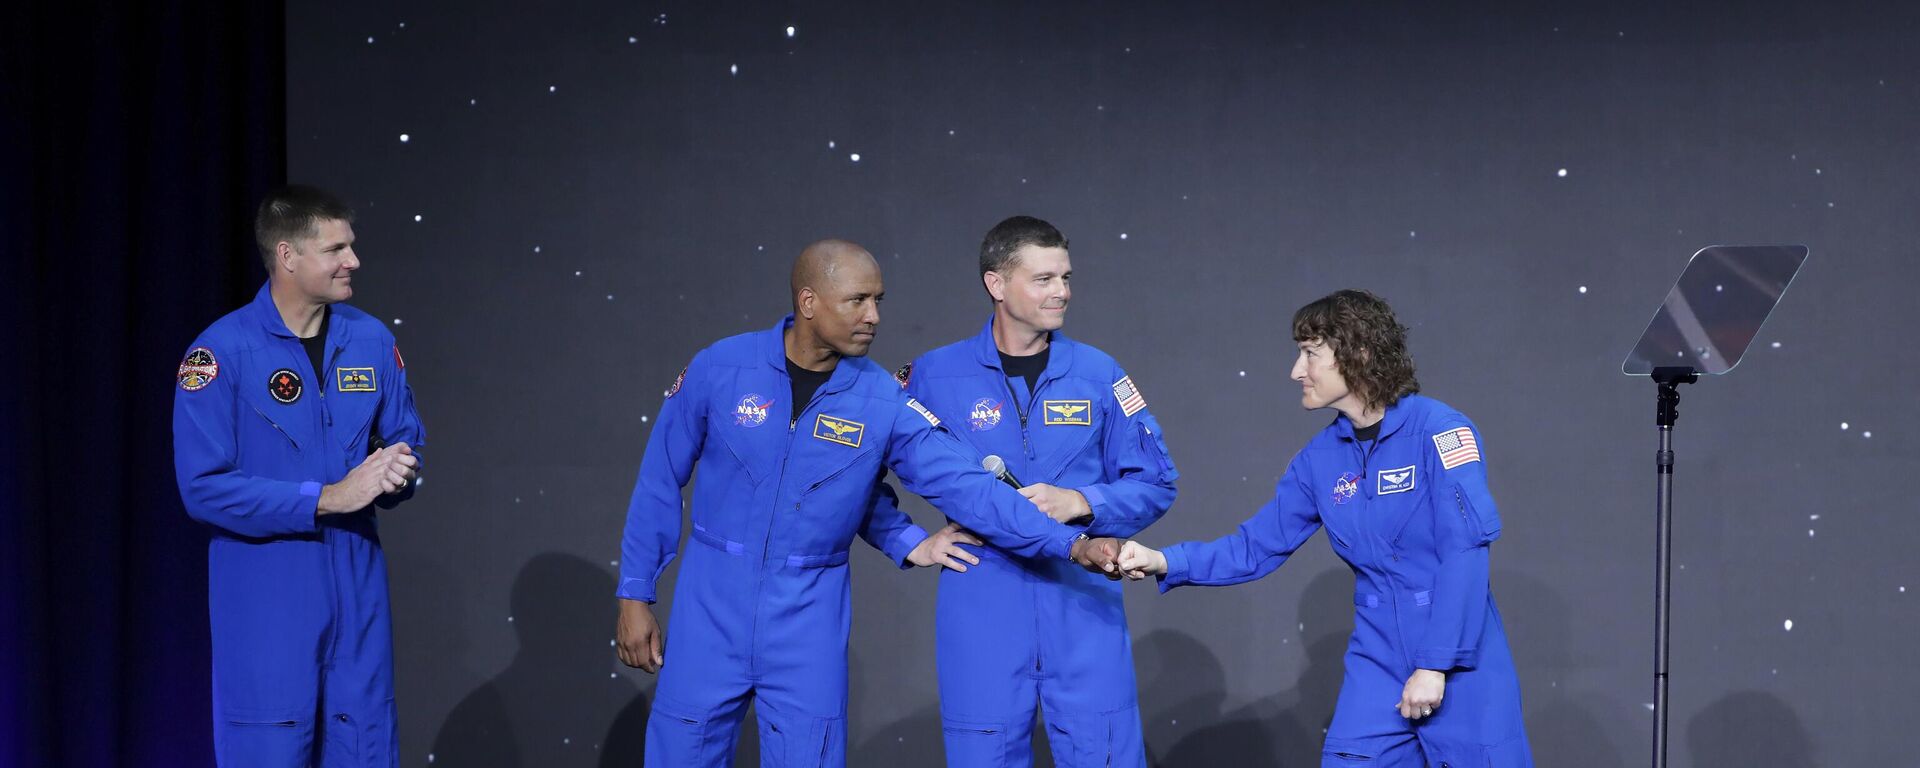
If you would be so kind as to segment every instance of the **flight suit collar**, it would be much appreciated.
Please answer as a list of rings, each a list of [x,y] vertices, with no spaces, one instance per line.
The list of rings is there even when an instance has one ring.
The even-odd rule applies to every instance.
[[[795,317],[789,312],[777,324],[766,332],[763,347],[766,353],[765,362],[778,371],[783,378],[787,376],[784,336],[787,329],[793,325]],[[848,364],[848,359],[842,358],[836,365],[832,374],[816,395],[835,394],[850,388],[858,376],[857,366]],[[807,403],[793,403],[796,410],[806,407]]]
[[[269,335],[299,341],[298,337],[288,328],[273,300],[270,281],[260,288],[249,307],[254,319],[265,333]],[[350,336],[350,324],[343,321],[337,311],[328,323],[328,334],[327,345],[330,349],[343,346]]]
[[[1064,376],[1071,368],[1073,359],[1072,348],[1075,343],[1061,331],[1051,331],[1049,335],[1049,353],[1048,364],[1040,380],[1045,381]],[[995,317],[990,314],[983,328],[971,342],[977,360],[983,365],[1004,374],[993,332]]]
[[[1408,420],[1407,401],[1403,398],[1387,408],[1380,423],[1380,431],[1377,439],[1383,440],[1395,432]],[[1343,414],[1335,418],[1335,431],[1337,436],[1346,441],[1355,440],[1353,423]]]

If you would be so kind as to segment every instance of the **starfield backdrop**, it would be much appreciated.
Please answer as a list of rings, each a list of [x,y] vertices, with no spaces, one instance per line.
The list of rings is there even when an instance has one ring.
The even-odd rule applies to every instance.
[[[808,240],[835,235],[866,244],[882,262],[889,292],[874,358],[890,367],[976,330],[989,310],[975,275],[979,237],[1013,212],[1047,217],[1070,236],[1077,275],[1068,333],[1116,355],[1149,399],[1182,472],[1178,505],[1140,538],[1153,545],[1226,534],[1263,501],[1292,453],[1331,416],[1299,410],[1286,322],[1296,306],[1340,287],[1365,287],[1391,300],[1407,324],[1424,390],[1474,417],[1507,530],[1494,549],[1493,582],[1520,669],[1532,742],[1541,765],[1611,767],[1644,762],[1651,724],[1654,388],[1618,366],[1690,254],[1709,243],[1806,243],[1814,254],[1738,370],[1683,392],[1678,471],[1672,721],[1675,765],[1887,765],[1911,761],[1909,692],[1920,686],[1920,524],[1910,495],[1917,421],[1910,403],[1920,157],[1920,12],[1901,4],[1726,3],[1637,10],[1615,4],[1341,3],[1022,3],[350,2],[288,7],[289,177],[339,190],[360,209],[358,304],[392,324],[430,433],[430,467],[419,499],[382,521],[390,560],[406,765],[620,765],[637,763],[654,678],[619,666],[611,648],[618,539],[631,482],[664,390],[695,351],[720,337],[771,326],[785,311],[788,261]],[[1351,618],[1351,576],[1318,540],[1271,577],[1245,587],[1128,593],[1148,750],[1163,765],[1316,765]],[[933,663],[933,572],[895,572],[878,555],[856,553],[850,742],[853,765],[939,764],[941,735]],[[909,511],[930,527],[939,516],[915,499]]]

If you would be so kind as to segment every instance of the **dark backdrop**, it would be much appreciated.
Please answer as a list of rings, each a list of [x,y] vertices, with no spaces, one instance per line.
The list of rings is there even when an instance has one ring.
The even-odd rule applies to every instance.
[[[171,462],[170,413],[178,358],[198,331],[245,300],[264,276],[249,248],[252,204],[284,176],[283,10],[273,3],[114,2],[11,3],[0,14],[0,257],[0,319],[12,364],[0,383],[0,766],[197,766],[211,764],[204,533],[186,518],[175,490]]]
[[[612,657],[612,589],[624,504],[661,392],[695,351],[718,337],[768,326],[784,312],[787,262],[807,240],[840,235],[869,245],[886,267],[890,300],[874,357],[890,367],[975,330],[987,311],[973,267],[980,235],[1017,211],[1052,219],[1073,239],[1077,292],[1068,331],[1121,359],[1151,401],[1183,471],[1181,501],[1144,539],[1159,544],[1226,533],[1266,497],[1286,460],[1329,415],[1298,410],[1285,323],[1294,307],[1339,287],[1366,287],[1392,300],[1407,322],[1425,390],[1476,418],[1508,527],[1492,561],[1541,765],[1611,767],[1645,760],[1651,716],[1653,386],[1619,374],[1619,364],[1690,253],[1712,243],[1808,243],[1815,255],[1740,369],[1687,392],[1680,424],[1673,709],[1675,765],[1872,765],[1911,761],[1906,693],[1917,685],[1915,521],[1904,483],[1916,453],[1905,385],[1920,358],[1911,347],[1920,61],[1912,6],[1732,3],[1641,10],[1618,4],[879,3],[761,4],[561,2],[541,5],[306,4],[290,9],[290,165],[293,175],[346,190],[363,209],[361,305],[395,324],[433,440],[427,493],[388,522],[407,763],[478,749],[459,764],[608,765],[632,757],[653,681]],[[1128,593],[1149,749],[1164,764],[1313,763],[1338,682],[1351,578],[1318,541],[1270,579],[1234,589]],[[850,734],[855,765],[938,762],[931,572],[893,573],[875,556],[857,556]]]
[[[421,498],[388,519],[406,764],[621,765],[635,757],[653,681],[611,658],[611,597],[623,502],[661,391],[693,352],[716,337],[769,325],[783,311],[786,262],[805,241],[834,234],[867,243],[887,266],[891,299],[875,357],[890,365],[975,330],[985,311],[971,265],[979,234],[1012,211],[1049,217],[1074,238],[1078,291],[1069,331],[1119,356],[1154,405],[1184,473],[1181,503],[1142,538],[1156,544],[1226,532],[1265,497],[1285,460],[1327,417],[1294,408],[1284,321],[1294,307],[1337,287],[1363,286],[1389,297],[1409,323],[1425,389],[1476,417],[1507,523],[1493,575],[1520,666],[1536,753],[1543,766],[1611,766],[1642,761],[1649,722],[1652,387],[1617,375],[1618,363],[1689,252],[1712,242],[1805,242],[1815,256],[1740,370],[1688,392],[1681,423],[1673,716],[1676,765],[1869,765],[1907,761],[1905,697],[1916,682],[1914,521],[1903,483],[1916,454],[1901,388],[1914,372],[1912,303],[1919,14],[1903,5],[1729,3],[1668,8],[1473,5],[847,4],[559,4],[298,4],[286,10],[286,137],[293,176],[339,189],[359,204],[366,267],[357,304],[395,323],[432,436],[434,470]],[[5,251],[31,279],[14,281],[4,314],[19,358],[5,415],[7,634],[0,757],[19,765],[204,764],[206,751],[203,541],[173,499],[165,429],[172,364],[195,331],[242,300],[260,277],[243,238],[246,208],[279,173],[278,11],[219,12],[165,4],[133,13],[89,6],[9,9],[4,130]],[[1236,589],[1129,594],[1149,748],[1162,764],[1312,763],[1337,684],[1351,577],[1315,542],[1273,578]],[[930,572],[896,573],[872,556],[857,558],[851,738],[856,766],[938,762]]]

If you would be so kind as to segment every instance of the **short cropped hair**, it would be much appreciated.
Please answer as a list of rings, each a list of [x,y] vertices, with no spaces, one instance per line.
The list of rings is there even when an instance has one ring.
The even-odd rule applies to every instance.
[[[290,185],[270,192],[260,203],[254,222],[255,241],[269,274],[274,271],[275,248],[279,242],[314,236],[321,221],[332,220],[352,223],[355,215],[353,209],[334,195],[318,188],[302,185]]]
[[[1362,290],[1341,290],[1302,306],[1293,316],[1292,333],[1295,342],[1322,341],[1332,348],[1337,366],[1350,389],[1368,406],[1386,408],[1419,391],[1414,364],[1406,348],[1407,327],[1399,323],[1391,307],[1380,297]]]
[[[1018,215],[1003,220],[989,231],[983,240],[980,252],[980,272],[982,276],[990,272],[1000,271],[1009,267],[1015,253],[1022,247],[1029,246],[1067,248],[1068,241],[1057,228],[1045,221],[1031,216]]]

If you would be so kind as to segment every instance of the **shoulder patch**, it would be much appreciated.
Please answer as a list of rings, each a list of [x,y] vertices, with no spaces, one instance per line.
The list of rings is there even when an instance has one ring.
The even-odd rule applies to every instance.
[[[908,386],[911,376],[913,365],[912,363],[908,363],[899,367],[894,373],[894,377],[899,385],[904,389]]]
[[[906,401],[908,406],[927,420],[931,426],[938,427],[941,423],[940,419],[936,416],[928,409],[913,398],[910,398]]]
[[[1476,438],[1470,428],[1462,427],[1433,435],[1432,440],[1438,452],[1443,468],[1449,470],[1465,464],[1480,461]]]
[[[178,367],[176,376],[178,385],[182,390],[190,392],[197,391],[205,388],[217,378],[219,367],[214,353],[208,347],[196,347],[190,350]]]
[[[687,369],[683,367],[670,386],[664,393],[665,397],[670,399],[679,392],[683,384]]]
[[[1129,375],[1122,378],[1112,385],[1113,393],[1121,409],[1126,416],[1130,417],[1146,407],[1145,400],[1131,380]]]

